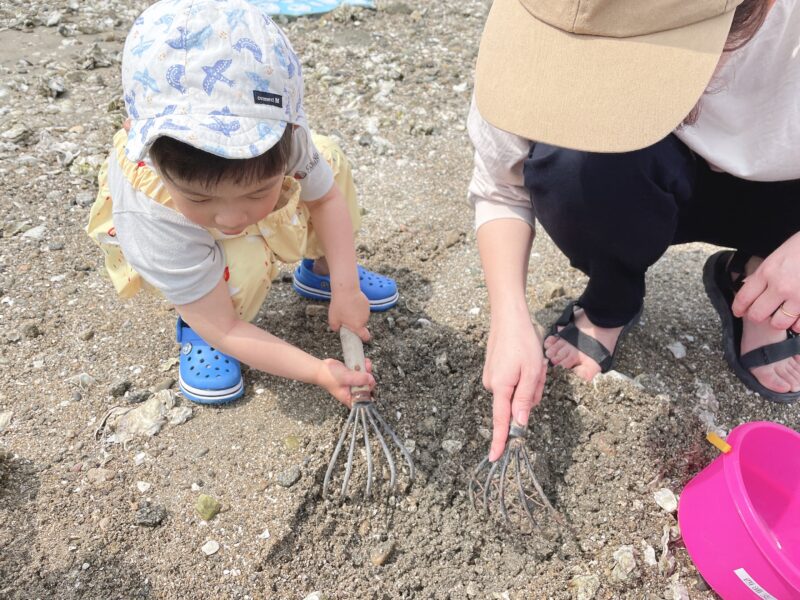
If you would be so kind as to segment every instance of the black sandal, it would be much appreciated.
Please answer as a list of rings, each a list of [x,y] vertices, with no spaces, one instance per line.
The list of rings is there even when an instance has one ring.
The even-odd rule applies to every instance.
[[[552,336],[559,337],[599,364],[602,374],[612,370],[618,347],[623,338],[631,328],[637,324],[642,314],[642,307],[637,313],[623,328],[619,335],[614,352],[610,352],[604,345],[594,338],[584,333],[578,329],[574,321],[574,311],[576,307],[581,308],[579,301],[574,301],[569,303],[557,321],[551,326],[547,337]]]
[[[746,387],[771,401],[781,403],[791,403],[800,398],[800,392],[779,393],[767,388],[757,380],[749,369],[767,365],[800,354],[800,337],[793,331],[787,329],[787,340],[760,347],[741,355],[742,319],[734,316],[732,310],[734,296],[744,283],[745,264],[750,257],[740,252],[720,251],[709,257],[704,266],[703,279],[707,295],[720,317],[722,326],[724,356],[731,369]]]

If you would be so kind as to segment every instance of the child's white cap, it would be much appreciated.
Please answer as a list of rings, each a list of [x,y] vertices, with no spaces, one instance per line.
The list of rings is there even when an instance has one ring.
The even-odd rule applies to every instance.
[[[160,136],[171,137],[218,156],[234,159],[250,158],[263,154],[279,141],[288,123],[306,125],[302,106],[303,86],[300,63],[285,35],[255,3],[244,0],[161,0],[148,8],[137,18],[126,40],[122,63],[122,80],[126,110],[132,121],[126,148],[128,159],[139,161],[146,155],[150,145]]]

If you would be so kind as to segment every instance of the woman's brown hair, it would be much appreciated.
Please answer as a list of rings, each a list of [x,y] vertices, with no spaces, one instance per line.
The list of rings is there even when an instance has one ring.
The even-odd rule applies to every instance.
[[[747,44],[756,34],[764,22],[771,7],[775,0],[744,0],[735,10],[731,27],[722,53],[732,52],[738,50]],[[683,121],[681,125],[690,125],[696,122],[700,113],[702,102],[702,96]],[[713,93],[713,80],[703,93]]]

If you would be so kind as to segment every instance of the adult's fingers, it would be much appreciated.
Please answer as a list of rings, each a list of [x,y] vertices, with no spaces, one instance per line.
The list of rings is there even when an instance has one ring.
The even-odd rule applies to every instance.
[[[768,322],[771,317],[779,308],[784,299],[773,289],[768,287],[751,303],[743,317],[751,321],[758,323]]]
[[[784,301],[779,307],[770,320],[770,324],[775,328],[781,330],[786,330],[791,328],[796,325],[800,316],[800,307],[797,307],[792,301]]]
[[[736,294],[732,306],[732,311],[734,315],[741,318],[748,312],[751,306],[762,294],[767,288],[767,280],[757,272],[747,277],[744,284]]]
[[[511,407],[511,413],[515,421],[521,425],[527,425],[532,408],[541,401],[546,375],[547,362],[543,361],[540,368],[534,368],[527,372],[523,372],[519,383],[514,392]]]
[[[493,435],[489,455],[489,460],[493,462],[497,460],[503,453],[508,435],[511,412],[511,401],[514,388],[510,386],[504,386],[493,389]]]

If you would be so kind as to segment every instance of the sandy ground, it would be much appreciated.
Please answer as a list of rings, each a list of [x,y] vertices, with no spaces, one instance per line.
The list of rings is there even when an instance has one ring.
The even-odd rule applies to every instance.
[[[146,3],[99,0],[47,3],[0,0],[0,411],[11,411],[12,419],[0,439],[9,456],[0,460],[0,598],[307,598],[445,598],[713,598],[683,550],[674,516],[656,504],[653,493],[663,487],[676,492],[716,454],[703,440],[708,423],[726,432],[741,422],[766,418],[800,429],[800,408],[773,405],[746,391],[721,359],[719,323],[704,294],[699,275],[711,247],[695,245],[672,249],[650,272],[644,322],[625,340],[616,370],[588,385],[560,372],[551,372],[543,402],[533,415],[529,448],[538,454],[548,494],[568,524],[525,537],[471,512],[466,490],[469,473],[486,453],[491,399],[479,384],[489,312],[465,193],[472,153],[464,127],[474,61],[487,2],[379,2],[379,11],[344,9],[323,17],[283,23],[304,63],[308,112],[315,129],[336,137],[352,159],[366,217],[358,248],[363,264],[396,277],[403,293],[399,307],[371,319],[374,342],[368,349],[379,383],[380,409],[412,447],[419,474],[409,492],[363,504],[326,502],[319,493],[325,469],[346,412],[320,390],[248,371],[246,397],[227,408],[194,408],[190,421],[127,445],[102,448],[93,434],[105,412],[177,377],[174,311],[160,300],[143,296],[123,305],[104,276],[100,252],[82,232],[95,189],[95,173],[120,122],[119,54],[127,27]],[[285,276],[277,281],[258,319],[259,324],[319,356],[339,356],[339,342],[310,302],[298,300]],[[541,324],[552,322],[568,299],[580,293],[584,280],[540,233],[530,267],[530,308]],[[193,507],[202,492],[222,503],[221,513],[206,523]],[[96,381],[82,390],[69,380],[83,372]],[[681,341],[687,354],[678,360],[666,346]],[[211,539],[221,547],[209,557],[200,548]],[[161,518],[155,527],[139,524],[148,513]]]

